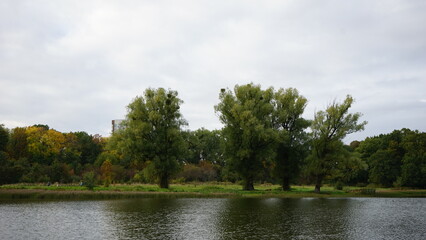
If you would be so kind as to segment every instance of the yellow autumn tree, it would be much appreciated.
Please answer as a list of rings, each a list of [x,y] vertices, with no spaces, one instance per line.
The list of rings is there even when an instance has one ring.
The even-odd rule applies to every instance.
[[[46,164],[50,164],[59,156],[61,152],[65,147],[66,143],[66,139],[64,134],[53,129],[46,130],[45,128],[33,126],[34,127],[28,127],[26,130],[28,146],[28,151],[30,155],[35,161]]]

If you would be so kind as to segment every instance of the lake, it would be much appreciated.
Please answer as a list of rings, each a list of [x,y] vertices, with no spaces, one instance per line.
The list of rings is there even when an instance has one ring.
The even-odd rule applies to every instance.
[[[318,198],[284,199],[273,198],[267,199],[246,198],[238,199],[220,199],[200,198],[160,199],[149,198],[145,199],[82,201],[0,201],[0,239],[411,239],[426,239],[426,198],[354,198],[326,199]]]

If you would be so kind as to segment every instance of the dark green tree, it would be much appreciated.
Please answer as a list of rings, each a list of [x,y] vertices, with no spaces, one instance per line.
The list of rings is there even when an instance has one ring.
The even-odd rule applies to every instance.
[[[44,124],[36,124],[31,127],[34,127],[41,128],[45,130],[46,131],[50,129],[50,127],[48,125]]]
[[[169,188],[169,179],[179,168],[179,160],[181,160],[185,151],[185,144],[182,137],[181,131],[181,127],[186,124],[180,112],[180,105],[184,102],[178,98],[178,92],[160,88],[158,89],[147,89],[142,97],[136,97],[133,102],[128,105],[128,113],[124,124],[125,128],[122,133],[122,142],[118,144],[123,147],[124,153],[130,156],[131,159],[142,161],[150,161],[154,170],[154,174],[158,177],[160,188]]]
[[[402,145],[405,151],[405,155],[403,156],[401,170],[401,185],[403,186],[421,188],[426,188],[426,133],[421,133],[417,131],[411,131],[403,138]]]
[[[80,156],[80,163],[83,165],[89,163],[89,164],[93,164],[96,160],[98,156],[102,151],[102,144],[97,137],[88,134],[88,133],[82,131],[80,132],[75,132],[74,134],[77,138],[77,150],[81,153]]]
[[[305,120],[302,116],[307,103],[307,99],[300,95],[297,89],[290,88],[288,89],[279,89],[274,95],[274,99],[273,126],[277,134],[276,152],[274,173],[281,181],[283,190],[290,190],[290,181],[294,180],[299,175],[300,163],[306,157],[307,149],[307,135],[304,130],[309,126],[309,121]]]
[[[10,137],[8,145],[8,152],[11,158],[17,160],[18,160],[22,158],[28,157],[28,143],[27,139],[28,135],[26,133],[26,128],[25,128],[18,127],[11,130]]]
[[[342,104],[334,102],[328,106],[326,110],[317,112],[311,125],[312,135],[312,151],[307,160],[307,172],[314,178],[315,184],[315,192],[319,193],[323,181],[325,177],[330,175],[336,166],[345,156],[346,150],[343,145],[342,141],[346,135],[362,130],[363,130],[367,122],[358,123],[361,113],[356,113],[352,114],[348,113],[349,109],[353,102],[353,98],[348,95]]]
[[[209,161],[214,164],[222,165],[224,162],[224,153],[222,139],[221,135],[221,131],[217,130],[212,131],[202,128],[195,131],[184,131],[184,138],[187,143],[188,148],[188,152],[185,157],[186,161],[190,163],[197,164],[201,161]]]
[[[182,136],[187,146],[187,150],[185,154],[185,162],[189,164],[198,164],[201,159],[200,156],[200,148],[201,148],[199,139],[196,135],[195,131],[188,130],[182,132]]]
[[[5,128],[3,124],[0,124],[0,185],[6,183],[11,183],[12,181],[12,175],[11,175],[13,168],[11,167],[11,163],[8,155],[6,151],[7,146],[9,141],[9,134],[7,129]]]
[[[5,128],[3,124],[0,124],[0,151],[1,151],[5,152],[9,141],[9,133],[7,129]]]
[[[370,165],[369,174],[369,182],[384,186],[385,187],[391,187],[396,180],[400,174],[401,160],[397,155],[395,150],[391,149],[380,149],[370,156],[368,161]]]
[[[381,134],[378,136],[366,138],[360,145],[356,152],[361,153],[361,157],[368,165],[368,182],[374,184],[389,187],[396,183],[401,174],[401,166],[405,151],[402,145],[403,138],[412,131],[408,129],[403,129],[401,130],[395,130],[391,133],[387,134]]]
[[[273,152],[274,132],[271,125],[271,120],[273,109],[272,101],[273,97],[273,89],[271,88],[264,90],[261,89],[260,85],[249,84],[241,86],[236,85],[233,92],[229,90],[222,89],[219,97],[220,103],[214,107],[219,114],[220,121],[224,124],[223,135],[225,142],[225,149],[226,153],[229,158],[229,163],[236,172],[240,175],[244,182],[243,190],[254,190],[254,181],[263,167],[263,163],[273,156]]]
[[[336,154],[339,160],[333,167],[332,165],[332,170],[329,178],[336,186],[340,191],[343,185],[348,185],[356,183],[359,183],[359,179],[363,177],[366,172],[367,172],[368,166],[361,158],[359,153],[352,151],[352,147],[345,145],[340,150],[338,154]],[[337,186],[341,186],[340,190]]]

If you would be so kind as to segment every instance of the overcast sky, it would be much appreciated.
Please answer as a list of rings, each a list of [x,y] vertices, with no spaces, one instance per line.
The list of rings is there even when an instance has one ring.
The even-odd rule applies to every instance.
[[[176,89],[184,103],[181,110],[191,129],[220,129],[222,125],[214,111],[221,88],[232,88],[237,84],[256,83],[265,88],[272,86],[276,89],[294,87],[309,100],[305,113],[305,118],[313,118],[314,112],[322,110],[334,100],[342,101],[348,93],[356,99],[350,112],[361,112],[364,120],[368,121],[365,131],[350,135],[345,142],[389,132],[395,129],[408,128],[426,131],[426,0],[342,1],[295,0],[291,1],[200,1],[45,1],[31,0],[27,1],[1,0],[0,5],[0,122],[9,128],[39,124],[46,124],[61,132],[80,131],[107,136],[111,133],[111,119],[123,119],[127,113],[126,106],[148,87]]]

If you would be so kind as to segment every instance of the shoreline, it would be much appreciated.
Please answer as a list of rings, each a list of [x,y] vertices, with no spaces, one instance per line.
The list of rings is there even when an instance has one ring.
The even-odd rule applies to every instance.
[[[91,200],[114,199],[150,198],[426,198],[426,190],[395,190],[391,189],[378,191],[373,194],[363,194],[359,192],[329,192],[325,191],[319,194],[311,192],[291,191],[287,192],[283,191],[279,192],[255,191],[251,192],[244,191],[234,192],[187,192],[183,191],[179,192],[153,191],[136,191],[108,190],[81,190],[47,189],[22,189],[14,188],[0,189],[0,200],[12,200],[16,199],[41,200]]]

